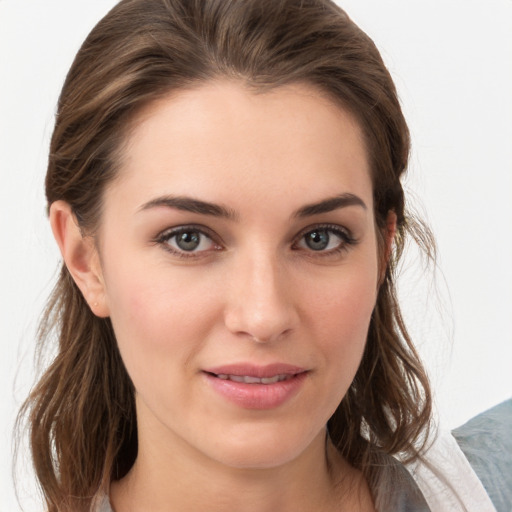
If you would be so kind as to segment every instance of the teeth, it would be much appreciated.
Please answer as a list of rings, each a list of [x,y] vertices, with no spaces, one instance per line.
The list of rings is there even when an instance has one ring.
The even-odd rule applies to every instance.
[[[261,383],[262,381],[260,378],[248,376],[243,376],[245,377],[241,377],[243,382],[250,384]]]
[[[280,377],[278,374],[277,376],[276,376],[269,378],[262,378],[261,381],[264,384],[269,384],[278,382]]]
[[[284,374],[278,375],[272,377],[268,377],[260,378],[252,376],[245,376],[222,374],[216,374],[217,378],[224,380],[230,380],[235,382],[251,384],[271,384],[282,381],[287,380],[293,376],[291,375]]]

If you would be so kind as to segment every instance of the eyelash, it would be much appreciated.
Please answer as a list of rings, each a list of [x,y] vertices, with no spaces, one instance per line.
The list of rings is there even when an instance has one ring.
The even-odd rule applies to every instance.
[[[320,224],[307,227],[298,234],[292,246],[292,250],[297,251],[303,250],[310,253],[316,257],[326,257],[333,256],[342,252],[347,251],[358,242],[351,234],[348,230],[337,225],[325,224]],[[153,242],[162,245],[164,249],[173,255],[185,259],[204,257],[211,250],[193,251],[178,250],[170,246],[169,241],[180,234],[187,233],[197,233],[211,240],[214,247],[213,251],[218,251],[222,250],[222,244],[216,241],[214,234],[203,226],[191,225],[186,225],[168,229],[157,235]],[[302,248],[298,247],[298,243],[304,239],[304,237],[315,231],[323,231],[336,236],[341,239],[340,244],[336,247],[327,251]]]
[[[203,253],[211,251],[200,251],[196,252],[192,251],[188,252],[183,250],[179,250],[175,249],[169,245],[170,240],[181,234],[188,233],[197,233],[204,237],[206,237],[211,240],[215,247],[215,251],[222,250],[222,245],[215,241],[216,236],[203,226],[191,225],[186,225],[178,227],[167,229],[159,234],[155,239],[154,242],[163,246],[164,249],[173,255],[184,259],[197,258],[206,255]]]
[[[327,257],[336,255],[349,250],[350,248],[358,243],[349,230],[338,225],[326,224],[319,224],[317,225],[309,226],[300,232],[297,238],[297,242],[294,242],[294,248],[296,247],[298,242],[304,239],[305,236],[315,231],[324,231],[330,234],[333,234],[342,240],[340,244],[336,247],[327,251],[322,250],[316,251],[310,248],[308,252],[317,257]],[[300,247],[294,250],[301,250]]]

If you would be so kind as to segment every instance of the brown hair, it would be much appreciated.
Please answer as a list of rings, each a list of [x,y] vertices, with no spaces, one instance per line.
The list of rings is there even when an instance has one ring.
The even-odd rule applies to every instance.
[[[382,454],[397,454],[410,459],[417,457],[432,413],[428,380],[405,327],[395,295],[395,270],[409,232],[429,251],[434,248],[427,234],[421,238],[405,212],[401,177],[408,165],[409,135],[393,82],[373,42],[331,0],[123,0],[93,29],[76,56],[60,96],[45,185],[48,204],[60,199],[69,202],[84,234],[94,234],[101,217],[102,191],[117,173],[122,145],[131,122],[142,107],[174,90],[190,87],[220,77],[232,78],[257,91],[297,82],[311,84],[341,104],[356,117],[364,131],[372,170],[376,225],[383,232],[389,210],[396,212],[398,223],[394,251],[388,264],[371,321],[365,354],[349,391],[327,424],[333,443],[353,466],[361,469],[371,484],[377,482],[377,466],[382,463]],[[123,477],[131,467],[138,451],[133,387],[120,356],[110,320],[94,316],[64,265],[40,327],[40,351],[45,347],[55,331],[58,341],[57,355],[31,393],[21,412],[28,416],[34,465],[49,511],[90,509],[94,494],[107,489],[111,480]]]

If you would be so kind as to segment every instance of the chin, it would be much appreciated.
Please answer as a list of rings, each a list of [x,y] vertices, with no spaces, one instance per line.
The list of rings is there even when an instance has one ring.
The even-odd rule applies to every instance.
[[[215,444],[215,453],[211,453],[211,457],[234,469],[260,470],[277,468],[306,455],[314,444],[319,443],[323,446],[325,439],[325,428],[313,432],[303,431],[294,431],[281,425],[270,429],[268,425],[254,425],[250,428],[233,428],[234,432],[223,437],[222,441]]]

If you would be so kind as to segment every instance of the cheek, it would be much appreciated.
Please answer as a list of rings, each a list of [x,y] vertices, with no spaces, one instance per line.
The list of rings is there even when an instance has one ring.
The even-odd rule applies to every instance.
[[[359,297],[351,295],[340,298],[336,316],[334,313],[328,326],[329,330],[326,350],[331,356],[335,374],[342,377],[343,385],[348,387],[353,379],[358,368],[366,345],[369,325],[373,309],[372,296]]]
[[[333,334],[337,332],[346,334],[342,337],[348,340],[363,334],[365,338],[370,318],[375,305],[377,294],[377,263],[373,265],[354,265],[341,270],[315,287],[315,291],[308,302],[308,309],[318,326],[323,326]]]
[[[128,371],[136,386],[156,375],[172,378],[169,366],[175,364],[187,369],[190,359],[200,350],[210,328],[217,315],[215,302],[210,299],[208,290],[213,287],[195,286],[186,272],[171,272],[167,269],[133,264],[123,265],[119,264],[105,275],[110,314],[120,351]]]
[[[308,313],[314,332],[310,334],[315,337],[321,344],[325,365],[328,369],[331,384],[338,389],[342,397],[351,383],[359,366],[366,343],[369,325],[376,300],[377,292],[377,278],[376,265],[358,269],[353,267],[333,278],[312,296],[308,304]]]

